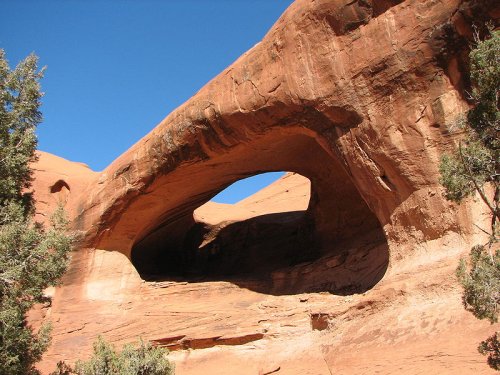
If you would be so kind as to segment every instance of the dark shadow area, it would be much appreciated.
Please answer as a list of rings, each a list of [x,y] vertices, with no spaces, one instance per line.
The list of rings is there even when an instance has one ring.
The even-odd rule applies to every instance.
[[[224,222],[211,226],[205,223],[194,223],[187,232],[181,244],[170,246],[168,242],[146,240],[137,244],[132,251],[132,261],[144,280],[151,281],[174,281],[191,282],[226,281],[257,292],[276,295],[284,295],[308,292],[326,292],[343,295],[363,292],[373,287],[384,275],[388,265],[389,253],[385,238],[380,227],[370,232],[338,244],[320,245],[315,236],[314,220],[308,211],[295,211],[257,216],[244,221]]]
[[[302,262],[316,259],[319,254],[313,238],[312,221],[305,211],[269,214],[255,217],[244,221],[229,223],[225,223],[212,227],[198,223],[186,237],[186,250],[184,276],[191,277],[204,277],[215,278],[254,275],[264,276],[276,269],[295,265]]]
[[[49,189],[52,194],[59,192],[61,192],[63,188],[68,189],[66,190],[70,191],[70,188],[68,184],[63,180],[59,180],[53,184]]]
[[[244,221],[230,222],[226,221],[214,226],[202,222],[194,223],[187,232],[180,246],[173,247],[162,241],[158,242],[144,241],[135,246],[132,255],[132,261],[139,272],[146,278],[156,275],[190,278],[216,278],[247,274],[256,275],[267,274],[273,270],[318,258],[318,252],[314,242],[312,221],[306,211],[295,211],[257,216]],[[142,258],[140,254],[148,254]],[[156,259],[152,261],[152,253]]]

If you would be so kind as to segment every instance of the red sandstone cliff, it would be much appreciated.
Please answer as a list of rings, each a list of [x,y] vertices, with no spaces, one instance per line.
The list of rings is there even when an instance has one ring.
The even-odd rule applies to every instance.
[[[73,228],[81,238],[63,287],[57,289],[47,316],[55,322],[53,343],[41,367],[47,369],[59,359],[72,360],[87,353],[98,333],[117,343],[125,343],[140,336],[171,348],[180,374],[317,374],[428,373],[451,374],[489,371],[475,347],[493,328],[464,312],[453,273],[459,255],[482,237],[471,223],[488,219],[473,198],[459,208],[443,199],[437,169],[439,157],[453,145],[448,127],[468,106],[463,97],[466,48],[472,23],[496,17],[494,2],[438,1],[353,1],[298,0],[288,9],[259,44],[253,47],[100,174],[60,171],[86,188],[71,190],[73,183],[37,172],[35,188],[46,193],[56,185],[70,190],[67,200]],[[275,170],[295,172],[253,197],[228,208],[211,203],[199,208],[232,182],[257,173]]]

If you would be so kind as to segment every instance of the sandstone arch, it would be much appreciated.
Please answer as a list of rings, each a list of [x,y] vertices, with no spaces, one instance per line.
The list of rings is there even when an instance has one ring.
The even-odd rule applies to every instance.
[[[208,84],[186,103],[167,117],[151,132],[119,158],[102,173],[89,200],[81,206],[73,225],[83,233],[85,246],[122,252],[130,258],[133,247],[156,232],[166,232],[173,247],[178,246],[193,223],[192,211],[234,180],[263,171],[284,170],[296,171],[312,179],[313,197],[310,210],[321,249],[326,249],[330,243],[377,226],[383,226],[387,240],[398,244],[392,254],[404,252],[404,246],[435,239],[457,228],[457,217],[445,208],[449,205],[436,193],[439,155],[449,146],[447,126],[465,106],[454,85],[461,76],[457,71],[450,81],[447,65],[464,43],[449,44],[450,51],[444,53],[443,48],[452,34],[455,40],[463,40],[469,32],[466,11],[456,12],[461,2],[385,1],[369,3],[332,1],[296,1],[277,22],[263,40]],[[400,32],[411,27],[412,33]]]
[[[242,178],[266,171],[289,170],[307,177],[311,180],[311,200],[307,211],[296,225],[301,228],[303,238],[309,239],[287,259],[295,258],[299,261],[312,260],[335,252],[337,243],[359,233],[380,230],[380,224],[359,194],[348,175],[335,157],[324,149],[307,129],[289,127],[270,131],[233,148],[222,155],[182,168],[182,173],[172,173],[158,178],[143,197],[129,207],[130,214],[122,216],[122,222],[112,230],[130,233],[136,228],[136,238],[130,253],[133,262],[146,274],[149,270],[153,273],[160,263],[172,263],[181,269],[193,268],[196,262],[187,243],[195,236],[192,232],[196,225],[193,219],[193,211],[227,186]],[[381,254],[381,263],[382,275],[387,265],[386,254]],[[286,249],[272,249],[270,243],[268,251],[286,251]]]

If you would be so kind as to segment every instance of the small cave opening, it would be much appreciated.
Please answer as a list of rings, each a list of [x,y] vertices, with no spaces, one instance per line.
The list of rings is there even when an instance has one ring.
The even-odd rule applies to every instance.
[[[67,182],[61,179],[59,179],[53,184],[49,187],[49,191],[52,197],[54,197],[60,203],[65,203],[67,200],[69,196],[70,192],[70,187]]]
[[[61,180],[56,181],[49,189],[50,193],[53,194],[61,192],[64,190],[70,191],[70,187],[69,186],[65,181],[60,179]]]

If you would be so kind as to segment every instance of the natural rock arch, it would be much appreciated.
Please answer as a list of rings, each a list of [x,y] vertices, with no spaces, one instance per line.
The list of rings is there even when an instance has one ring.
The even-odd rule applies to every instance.
[[[328,153],[313,136],[312,132],[302,128],[289,127],[270,131],[231,149],[222,155],[184,167],[181,174],[174,173],[159,177],[137,204],[129,207],[129,215],[125,214],[120,225],[114,228],[115,233],[120,229],[129,233],[135,228],[139,228],[130,255],[133,262],[143,273],[155,273],[161,263],[173,263],[182,270],[195,266],[196,261],[188,242],[195,236],[196,224],[193,219],[193,211],[227,186],[242,178],[268,171],[286,170],[296,172],[309,178],[311,182],[311,197],[308,210],[296,225],[302,232],[301,237],[309,239],[310,243],[303,242],[303,246],[288,256],[299,261],[312,260],[335,252],[337,243],[354,235],[381,230],[380,224],[359,194],[346,171],[333,154]],[[387,264],[387,253],[380,254],[380,264],[375,265],[383,272]]]
[[[90,353],[92,339],[106,326],[106,335],[116,343],[127,343],[139,335],[173,349],[244,343],[265,338],[251,348],[225,351],[224,356],[189,353],[188,371],[220,373],[220,368],[228,368],[227,373],[259,373],[281,368],[298,374],[307,371],[326,372],[323,364],[341,373],[358,373],[376,367],[408,373],[425,367],[436,373],[462,372],[464,360],[480,372],[485,366],[469,349],[485,338],[490,327],[480,325],[462,309],[452,277],[458,256],[483,239],[471,223],[481,216],[481,208],[470,201],[458,208],[444,201],[438,182],[438,159],[453,144],[447,127],[467,106],[460,90],[468,85],[462,77],[465,40],[472,36],[472,23],[481,24],[498,14],[498,1],[298,0],[282,16],[261,43],[257,44],[100,174],[85,173],[85,180],[69,179],[72,226],[81,236],[69,270],[50,310],[55,326],[54,343],[44,359],[47,373],[56,361]],[[273,169],[299,170],[311,179],[315,189],[309,211],[315,222],[314,233],[326,254],[318,261],[271,273],[272,285],[268,289],[234,283],[200,283],[142,282],[129,261],[138,245],[164,224],[180,230],[168,232],[168,238],[179,239],[192,227],[192,210],[231,182],[247,175]],[[359,243],[364,223],[350,241],[329,253],[329,244],[338,242],[362,215],[380,222],[382,240],[378,245]],[[384,274],[384,280],[369,292],[341,298],[327,294],[282,298],[251,292],[252,288],[272,294],[281,294],[328,290],[349,295],[373,284]],[[358,215],[334,204],[354,201]],[[340,200],[332,201],[332,189],[339,189]],[[186,361],[178,361],[180,371],[186,370]],[[321,335],[307,330],[325,328]],[[366,356],[355,356],[361,347]],[[323,277],[335,273],[333,281]]]
[[[390,256],[399,256],[417,243],[435,239],[457,228],[457,217],[447,208],[447,203],[435,192],[438,187],[438,159],[447,146],[447,126],[465,106],[459,93],[454,89],[461,80],[460,72],[453,71],[454,55],[461,53],[462,43],[446,44],[451,34],[455,40],[463,40],[470,33],[465,12],[456,13],[458,2],[441,3],[410,1],[374,1],[373,6],[341,1],[304,1],[296,1],[277,22],[263,40],[210,82],[192,98],[162,121],[156,128],[120,157],[102,173],[90,199],[81,205],[73,226],[83,234],[82,243],[86,246],[122,252],[128,257],[141,252],[139,244],[154,233],[169,233],[164,239],[174,248],[180,248],[186,233],[193,226],[192,211],[235,180],[263,171],[287,170],[299,172],[312,180],[312,201],[309,209],[320,249],[326,253],[329,245],[366,229],[381,226],[388,241],[396,243]]]

